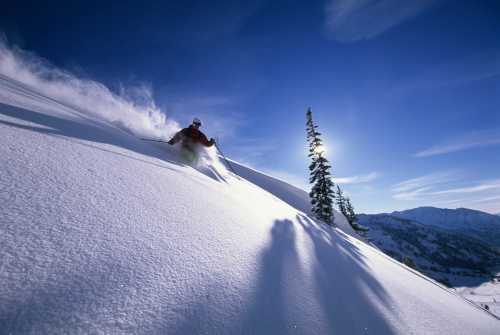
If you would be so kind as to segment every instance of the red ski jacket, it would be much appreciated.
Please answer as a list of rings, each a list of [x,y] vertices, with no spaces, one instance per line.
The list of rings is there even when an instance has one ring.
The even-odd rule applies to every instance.
[[[201,144],[205,146],[210,147],[214,144],[214,140],[208,140],[206,136],[199,130],[192,126],[187,127],[189,128],[185,128],[180,131],[176,134],[172,140],[173,143],[176,143],[182,139],[183,140],[187,139],[192,142]]]

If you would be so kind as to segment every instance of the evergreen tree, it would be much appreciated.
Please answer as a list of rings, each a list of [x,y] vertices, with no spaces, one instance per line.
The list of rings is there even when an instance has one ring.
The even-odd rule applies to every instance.
[[[339,209],[346,218],[353,229],[357,232],[362,235],[368,231],[368,228],[357,223],[357,216],[355,212],[352,204],[349,197],[344,197],[341,190],[337,185],[337,202]],[[339,196],[341,200],[339,202]]]
[[[357,217],[354,211],[354,207],[352,205],[349,197],[345,197],[345,215],[347,219],[351,225],[354,225],[357,219]]]
[[[351,198],[350,200],[349,197],[344,197],[344,212],[342,212],[353,229],[363,236],[369,229],[366,227],[361,225],[357,222],[358,218],[356,214],[356,212],[354,212],[354,207],[351,202]]]
[[[336,187],[336,192],[335,196],[336,200],[336,203],[340,212],[347,218],[346,211],[346,202],[342,191],[339,186],[338,184]]]
[[[306,114],[307,122],[306,121],[307,140],[309,144],[309,156],[311,159],[311,164],[309,165],[310,175],[309,182],[313,185],[309,194],[311,199],[312,211],[317,218],[329,224],[333,224],[333,204],[334,192],[331,190],[334,185],[329,171],[331,167],[328,161],[324,156],[324,150],[320,136],[322,134],[317,131],[317,126],[313,122],[311,109],[309,108]]]

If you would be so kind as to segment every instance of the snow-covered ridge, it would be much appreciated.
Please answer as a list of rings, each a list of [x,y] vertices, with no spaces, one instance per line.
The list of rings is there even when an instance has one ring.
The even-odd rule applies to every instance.
[[[308,193],[304,190],[277,178],[256,170],[243,164],[230,160],[230,164],[234,167],[234,171],[240,176],[267,191],[271,193],[278,198],[296,209],[307,215],[311,215],[310,199]],[[341,229],[345,233],[351,236],[359,237],[349,224],[345,217],[340,212],[334,211],[334,222],[335,226]]]
[[[500,316],[500,276],[498,272],[500,268],[500,249],[490,242],[495,235],[495,230],[500,227],[490,220],[492,215],[474,210],[464,209],[455,210],[428,207],[387,214],[358,215],[361,224],[369,228],[366,236],[368,240],[396,260],[403,261],[434,279],[456,289],[468,299]],[[407,218],[402,218],[398,213],[411,213],[418,221]],[[439,217],[441,213],[446,213],[445,217],[447,221]],[[432,222],[426,222],[426,217],[430,217]],[[484,229],[484,239],[481,233],[480,228]],[[428,215],[418,216],[422,211]],[[470,222],[464,224],[464,217]],[[481,223],[481,218],[488,219]],[[487,229],[489,221],[491,226]],[[439,223],[435,224],[432,220]]]
[[[412,220],[428,225],[451,231],[459,232],[472,237],[480,239],[495,246],[500,247],[500,217],[491,214],[479,211],[465,208],[451,209],[447,209],[431,207],[421,207],[413,209],[391,213],[391,216]]]
[[[68,106],[40,98],[39,93],[16,88],[16,83],[7,79],[8,83],[0,87],[0,165],[0,283],[0,329],[7,334],[309,334],[498,334],[500,321],[427,278],[392,260],[360,240],[312,220],[297,199],[303,197],[300,192],[287,196],[290,185],[238,165],[234,167],[240,176],[233,175],[215,161],[206,160],[206,164],[196,169],[182,163],[174,149],[143,142],[131,135]],[[2,99],[7,95],[16,97],[16,104]]]

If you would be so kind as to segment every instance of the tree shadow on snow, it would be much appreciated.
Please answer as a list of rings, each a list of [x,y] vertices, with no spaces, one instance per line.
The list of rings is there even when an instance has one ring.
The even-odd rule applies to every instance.
[[[357,247],[346,238],[328,227],[322,227],[304,215],[297,215],[298,224],[288,220],[275,220],[271,230],[269,245],[260,252],[260,264],[255,282],[248,299],[244,299],[241,306],[232,305],[220,306],[220,295],[225,296],[225,292],[208,291],[218,296],[213,300],[219,302],[214,305],[209,298],[201,294],[185,306],[179,306],[169,312],[168,320],[175,323],[167,325],[162,320],[156,326],[155,333],[180,335],[193,334],[303,334],[392,334],[396,332],[387,321],[387,312],[393,320],[397,318],[391,310],[392,301],[385,290],[371,273],[363,255]],[[301,286],[309,280],[302,268],[296,244],[298,234],[302,229],[311,240],[313,249],[312,276],[312,296],[307,290],[300,292]],[[306,324],[301,324],[301,320],[305,320]],[[307,310],[309,305],[314,310]]]
[[[74,139],[86,141],[73,141],[75,143],[124,157],[130,159],[159,167],[168,168],[165,166],[161,165],[108,148],[107,149],[89,144],[88,142],[94,142],[108,144],[119,147],[147,156],[162,160],[180,166],[186,166],[180,162],[167,158],[171,154],[169,147],[162,150],[156,146],[144,142],[123,131],[115,129],[112,131],[104,127],[100,127],[84,123],[77,122],[62,118],[32,111],[17,107],[0,103],[0,114],[27,122],[38,124],[41,127],[30,125],[22,124],[4,120],[0,120],[0,124],[26,130],[33,131],[46,135],[63,136],[69,140]]]
[[[286,312],[287,308],[287,299],[286,292],[287,284],[289,284],[292,276],[301,276],[297,272],[300,268],[298,264],[298,257],[295,244],[296,235],[292,221],[286,219],[284,220],[275,220],[271,232],[271,241],[269,245],[261,254],[261,267],[258,276],[255,290],[250,302],[249,309],[244,319],[239,333],[246,334],[287,334],[293,330],[293,323],[288,317]]]
[[[386,313],[395,314],[391,310],[391,299],[386,291],[373,275],[358,247],[330,227],[323,227],[306,216],[298,214],[296,218],[313,243],[316,261],[314,269],[318,300],[330,327],[330,334],[392,334],[396,332],[386,320],[381,311],[385,309]]]
[[[396,333],[381,312],[394,313],[390,310],[392,302],[386,291],[372,275],[363,255],[357,246],[329,227],[323,227],[301,213],[297,218],[298,225],[290,220],[276,220],[271,231],[271,243],[261,254],[261,268],[259,272],[255,290],[249,303],[250,307],[239,329],[234,333],[249,334],[290,334],[297,333],[324,334],[392,334]],[[303,283],[308,280],[300,264],[296,245],[297,227],[302,228],[312,242],[314,255],[312,274],[315,297],[308,297],[306,292],[297,292]],[[319,311],[310,311],[303,307],[293,306],[301,303],[301,297],[310,298],[316,301],[321,315],[313,314]],[[301,318],[305,319],[310,324],[297,324]],[[296,313],[309,313],[309,315],[301,315]]]
[[[274,334],[286,334],[290,332],[290,323],[287,319],[285,290],[290,268],[297,266],[297,256],[295,248],[295,233],[292,221],[288,220],[276,220],[271,231],[271,240],[269,246],[262,251],[260,258],[260,267],[254,290],[249,301],[242,301],[242,306],[229,306],[211,305],[204,296],[197,297],[188,306],[180,306],[170,313],[176,313],[179,323],[158,327],[156,333],[161,334],[187,335],[194,334],[253,334],[257,335]],[[213,291],[217,295],[223,295],[226,293]],[[228,314],[232,314],[234,318],[228,318]],[[229,308],[233,309],[230,313]],[[223,311],[219,311],[222,307]]]

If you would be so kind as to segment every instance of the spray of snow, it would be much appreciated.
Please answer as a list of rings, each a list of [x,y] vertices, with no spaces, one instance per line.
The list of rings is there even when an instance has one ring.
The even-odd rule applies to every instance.
[[[122,88],[119,93],[115,93],[101,83],[92,80],[79,78],[70,72],[55,67],[45,60],[31,53],[9,45],[4,37],[0,36],[0,76],[10,78],[35,90],[42,96],[49,97],[78,111],[89,117],[105,121],[139,136],[147,136],[166,139],[179,129],[177,122],[166,118],[165,114],[155,105],[151,88],[146,85],[141,85],[137,87]],[[23,97],[1,92],[0,101],[18,105],[22,105]]]
[[[166,140],[172,137],[180,128],[177,122],[167,117],[155,104],[151,87],[147,85],[141,85],[134,87],[127,87],[121,86],[120,93],[115,93],[103,84],[93,80],[80,78],[69,72],[51,65],[48,61],[30,52],[9,45],[4,37],[0,36],[0,98],[1,102],[32,110],[47,111],[51,109],[62,110],[72,112],[76,111],[84,117],[109,123],[114,126],[140,137],[158,138]],[[198,166],[215,170],[222,175],[227,174],[227,169],[219,159],[216,148],[200,149]],[[14,88],[6,89],[15,82],[19,85]],[[20,85],[26,86],[26,90],[20,90]],[[34,91],[40,96],[33,96]],[[50,99],[54,103],[47,103]]]
[[[204,166],[210,167],[219,173],[222,177],[226,177],[228,174],[227,166],[223,163],[223,161],[218,155],[217,148],[213,147],[203,151],[200,157],[200,163]]]

